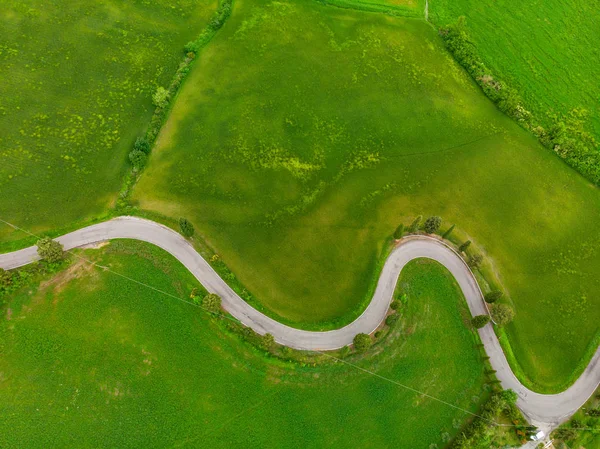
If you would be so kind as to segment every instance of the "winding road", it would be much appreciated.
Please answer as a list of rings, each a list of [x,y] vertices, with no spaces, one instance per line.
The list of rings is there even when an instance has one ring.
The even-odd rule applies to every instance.
[[[208,291],[219,295],[226,310],[245,325],[250,327],[260,334],[271,333],[278,343],[298,349],[309,350],[332,350],[351,344],[356,333],[372,333],[385,319],[400,272],[407,263],[418,258],[428,258],[443,264],[456,279],[466,299],[473,316],[487,313],[487,309],[478,285],[471,271],[460,256],[454,250],[437,239],[423,236],[410,236],[402,239],[391,252],[384,265],[373,297],[367,308],[355,321],[337,330],[318,332],[296,329],[277,322],[253,308],[236,294],[219,276],[205,259],[181,235],[167,227],[152,221],[133,217],[121,217],[83,228],[57,238],[66,250],[112,239],[136,239],[156,245],[173,255],[189,270]],[[546,395],[533,392],[522,385],[512,372],[491,324],[487,324],[479,333],[493,368],[503,388],[515,391],[518,395],[517,405],[532,423],[547,432],[567,419],[585,403],[600,383],[600,348],[596,353],[583,373],[572,386],[560,394]],[[35,245],[21,250],[0,255],[0,268],[11,269],[28,264],[39,259]]]

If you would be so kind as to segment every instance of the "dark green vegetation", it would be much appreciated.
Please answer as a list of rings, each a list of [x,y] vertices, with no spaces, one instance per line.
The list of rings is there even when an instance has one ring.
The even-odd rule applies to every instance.
[[[564,424],[551,435],[555,441],[554,446],[558,449],[579,449],[583,448],[588,449],[600,449],[600,409],[600,395],[598,390],[586,403],[568,422]]]
[[[114,200],[127,164],[127,156],[136,138],[146,127],[153,111],[151,96],[156,87],[169,82],[181,58],[184,44],[197,35],[217,7],[216,0],[161,0],[149,2],[118,2],[111,0],[84,2],[69,0],[47,4],[38,0],[10,0],[2,3],[0,19],[0,174],[0,209],[2,217],[31,230],[56,228],[102,213]],[[13,238],[3,228],[0,234],[1,239]]]
[[[270,2],[238,3],[227,23],[201,54],[202,62],[191,71],[133,197],[140,207],[172,216],[187,216],[243,284],[273,315],[299,326],[334,326],[350,321],[370,299],[385,244],[400,222],[408,225],[417,213],[443,216],[446,223],[459,223],[463,235],[454,230],[451,238],[478,241],[480,249],[469,257],[496,275],[499,289],[508,293],[502,301],[514,303],[516,318],[501,335],[516,373],[528,386],[541,391],[559,391],[575,379],[597,346],[600,278],[599,192],[494,106],[447,53],[438,34],[424,22],[327,7],[314,2]]]
[[[460,16],[466,16],[466,26],[462,27],[467,33],[472,44],[461,39],[457,27],[451,27],[443,33],[460,61],[478,81],[486,93],[504,110],[537,135],[541,141],[596,184],[600,184],[600,84],[595,82],[600,64],[600,53],[598,49],[600,10],[593,3],[553,0],[523,4],[509,1],[440,0],[431,3],[430,19],[439,27],[457,22]]]
[[[268,357],[225,330],[227,323],[195,307],[75,259],[65,271],[13,293],[2,310],[0,322],[0,446],[5,447],[228,447],[405,447],[429,449],[431,443],[442,447],[468,415],[345,365],[333,362],[313,367],[285,363]],[[350,362],[474,412],[488,396],[476,338],[463,324],[468,311],[459,290],[447,271],[436,263],[417,261],[407,266],[398,284],[408,297],[400,312],[402,317],[383,346],[376,344],[363,356],[347,358]],[[186,300],[197,282],[180,264],[162,250],[140,242],[115,241],[100,250],[86,250],[83,255],[122,274]],[[439,351],[439,341],[445,341],[445,351]]]

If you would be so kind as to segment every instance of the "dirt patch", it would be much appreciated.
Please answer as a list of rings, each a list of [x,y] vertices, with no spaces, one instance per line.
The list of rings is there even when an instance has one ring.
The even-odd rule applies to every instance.
[[[10,321],[12,317],[12,313],[13,313],[11,308],[9,308],[11,307],[7,308],[6,319],[8,321]]]
[[[110,244],[110,242],[108,241],[103,241],[99,242],[93,243],[86,245],[84,245],[78,248],[82,249],[99,249],[104,247]]]
[[[51,291],[57,295],[61,293],[70,281],[92,273],[94,269],[94,265],[83,260],[79,259],[65,270],[55,276],[49,280],[45,281],[40,284],[39,293],[44,293]],[[56,296],[52,303],[55,304],[58,299],[58,296]]]

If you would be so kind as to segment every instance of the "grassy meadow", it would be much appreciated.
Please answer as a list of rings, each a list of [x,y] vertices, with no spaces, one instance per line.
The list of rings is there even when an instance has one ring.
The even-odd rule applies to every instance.
[[[328,326],[348,322],[367,301],[378,274],[378,260],[385,241],[400,221],[408,224],[416,214],[438,214],[480,244],[516,308],[517,318],[506,330],[522,380],[534,389],[547,392],[560,390],[572,381],[597,346],[600,280],[599,192],[493,106],[446,52],[436,32],[423,21],[327,7],[314,2],[263,2],[237,2],[232,17],[203,53],[186,82],[133,197],[139,207],[174,216],[187,216],[251,293],[276,317],[299,326]]]
[[[600,54],[597,43],[600,38],[600,9],[592,2],[550,0],[524,3],[507,0],[485,0],[481,1],[465,0],[435,0],[429,4],[430,20],[439,27],[455,22],[460,16],[465,16],[467,30],[485,63],[497,77],[518,90],[525,100],[526,105],[545,125],[549,124],[548,116],[553,114],[566,115],[574,109],[586,109],[588,129],[600,140],[600,83],[595,82],[600,64]]]
[[[68,269],[11,295],[0,320],[0,447],[40,448],[69,447],[271,447],[284,448],[341,447],[441,447],[456,433],[467,414],[345,365],[330,363],[310,368],[271,359],[224,329],[223,324],[197,308],[75,259]],[[404,271],[398,285],[408,296],[408,303],[400,310],[401,318],[387,340],[375,345],[371,354],[347,359],[352,363],[471,411],[488,395],[475,334],[463,323],[468,315],[465,300],[446,269],[431,261],[414,261]],[[102,248],[82,251],[85,257],[122,274],[184,299],[197,283],[184,267],[162,250],[144,243],[117,240]]]
[[[8,0],[3,3],[0,15],[0,186],[0,216],[21,226],[36,231],[58,228],[103,213],[115,198],[127,165],[127,154],[134,140],[145,129],[153,111],[151,96],[158,85],[167,85],[181,59],[184,44],[200,32],[217,6],[217,0],[185,0],[142,2],[119,2],[112,0],[96,0],[84,3],[71,0],[46,5],[38,0]],[[0,234],[3,241],[20,236],[11,235],[8,229]]]

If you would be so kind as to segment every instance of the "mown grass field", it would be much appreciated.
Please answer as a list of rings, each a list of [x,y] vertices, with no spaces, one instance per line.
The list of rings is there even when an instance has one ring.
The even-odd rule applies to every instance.
[[[558,114],[567,115],[572,109],[581,108],[588,111],[588,127],[600,140],[600,84],[595,81],[600,64],[600,54],[597,43],[600,38],[600,10],[591,2],[551,0],[521,3],[508,0],[486,0],[482,1],[464,0],[436,0],[429,3],[430,20],[439,27],[455,22],[461,16],[466,16],[467,30],[485,63],[497,77],[517,89],[524,99],[527,107],[547,125],[547,115]]]
[[[134,140],[146,127],[153,110],[151,95],[158,85],[167,85],[181,58],[184,44],[200,32],[217,5],[216,0],[185,0],[142,2],[118,2],[111,0],[96,0],[84,3],[68,0],[49,5],[37,0],[4,1],[0,15],[0,187],[0,216],[28,229],[40,231],[66,226],[73,222],[102,214],[115,198],[127,165],[126,156]],[[4,241],[15,236],[3,231],[0,236]]]
[[[0,446],[40,448],[67,447],[275,447],[279,448],[344,447],[442,447],[468,415],[345,365],[331,364],[314,367],[302,367],[267,358],[199,309],[107,272],[75,260],[69,269],[13,295],[0,318]],[[399,284],[409,299],[390,339],[373,348],[372,355],[347,359],[353,363],[472,411],[487,396],[482,365],[474,334],[463,323],[468,310],[459,290],[445,268],[431,262],[415,261],[404,270]],[[150,245],[129,241],[115,241],[102,249],[86,250],[83,255],[122,274],[184,299],[197,282],[172,256]]]
[[[329,326],[349,321],[370,298],[370,289],[377,277],[377,261],[385,241],[399,222],[409,223],[416,214],[442,215],[447,223],[455,223],[481,245],[516,307],[517,318],[506,330],[524,383],[539,391],[558,391],[571,382],[597,346],[600,254],[600,193],[499,111],[488,100],[445,51],[437,33],[424,21],[396,18],[329,7],[310,2],[241,2],[237,2],[232,17],[203,53],[180,94],[148,167],[133,195],[141,208],[189,218],[242,282],[274,315],[299,326]]]

